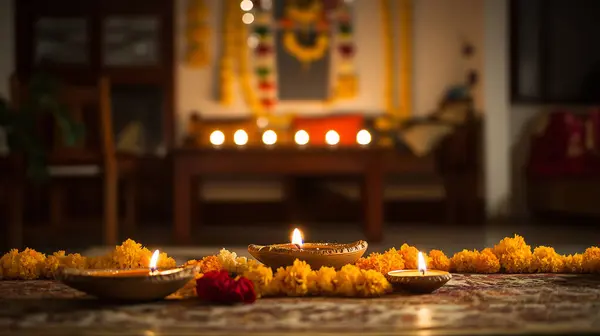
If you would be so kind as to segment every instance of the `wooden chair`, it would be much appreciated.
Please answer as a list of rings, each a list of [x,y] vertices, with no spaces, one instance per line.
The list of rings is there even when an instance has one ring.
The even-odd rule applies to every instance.
[[[67,106],[73,118],[84,123],[86,136],[77,146],[69,147],[65,145],[54,122],[50,123],[40,119],[40,133],[46,146],[48,167],[51,179],[50,188],[50,217],[51,225],[58,227],[62,226],[64,222],[62,216],[63,206],[62,202],[64,193],[63,184],[53,182],[85,176],[91,176],[98,175],[102,176],[104,197],[103,222],[103,239],[105,244],[113,245],[117,243],[118,235],[118,172],[117,161],[113,136],[110,85],[109,78],[101,77],[95,86],[62,86],[59,95],[59,101]],[[13,104],[17,106],[27,97],[27,87],[14,75],[11,79],[11,96]],[[9,232],[20,232],[22,223],[11,222]]]

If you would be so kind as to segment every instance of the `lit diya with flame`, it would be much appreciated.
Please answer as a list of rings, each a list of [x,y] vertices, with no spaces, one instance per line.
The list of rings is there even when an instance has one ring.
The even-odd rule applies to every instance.
[[[422,253],[418,252],[418,270],[396,270],[388,272],[386,277],[393,287],[395,291],[426,294],[424,293],[431,293],[438,289],[448,282],[452,277],[449,272],[434,270],[427,270],[426,262]]]
[[[289,266],[297,259],[305,261],[310,265],[312,269],[318,269],[323,266],[332,267],[339,269],[347,264],[352,264],[364,254],[368,246],[367,242],[361,240],[348,244],[324,243],[304,243],[301,231],[294,228],[291,239],[291,243],[269,245],[265,246],[257,245],[252,244],[248,246],[249,253],[255,258],[264,264],[274,269]]]
[[[95,270],[65,269],[59,273],[58,280],[73,288],[101,299],[120,301],[152,301],[162,299],[173,293],[185,285],[189,280],[193,279],[198,270],[196,266],[159,270],[157,266],[160,252],[156,250],[153,254],[147,269],[129,269],[119,270],[115,269]]]

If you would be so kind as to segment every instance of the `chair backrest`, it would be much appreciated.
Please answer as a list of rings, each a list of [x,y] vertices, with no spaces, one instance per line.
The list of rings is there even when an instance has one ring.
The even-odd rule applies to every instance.
[[[39,134],[46,147],[47,153],[51,160],[63,164],[73,164],[82,162],[115,160],[115,149],[112,120],[110,85],[109,79],[105,77],[100,77],[96,85],[87,86],[64,85],[59,88],[57,100],[66,107],[74,120],[83,124],[85,129],[84,139],[74,146],[68,146],[64,143],[60,129],[54,120],[48,116],[41,118],[37,121]],[[29,85],[15,76],[11,76],[11,102],[16,107],[20,106],[27,98],[29,94]]]

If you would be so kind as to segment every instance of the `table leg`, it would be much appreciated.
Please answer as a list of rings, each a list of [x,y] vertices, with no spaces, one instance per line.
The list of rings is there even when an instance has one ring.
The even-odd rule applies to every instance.
[[[380,242],[383,238],[384,202],[383,193],[383,173],[377,169],[370,169],[365,173],[361,192],[362,190],[361,196],[364,207],[365,225],[364,230],[366,238],[370,242]]]
[[[138,187],[137,178],[134,176],[127,176],[124,178],[125,192],[125,211],[124,230],[128,236],[134,236],[136,232],[137,219],[138,193]]]
[[[19,249],[23,247],[23,200],[24,194],[23,189],[24,189],[23,185],[17,182],[18,183],[9,183],[8,193],[9,205],[9,211],[10,215],[8,227],[8,238],[9,248],[17,248]]]
[[[192,179],[184,164],[175,158],[173,174],[173,189],[173,218],[174,238],[176,244],[185,245],[191,243],[191,215],[192,187],[191,185]]]

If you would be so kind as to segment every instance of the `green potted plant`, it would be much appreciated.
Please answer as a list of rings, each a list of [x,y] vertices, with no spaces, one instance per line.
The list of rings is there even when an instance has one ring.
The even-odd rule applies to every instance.
[[[82,124],[76,122],[72,119],[67,107],[59,102],[60,83],[51,77],[44,75],[36,75],[29,82],[27,97],[15,108],[4,98],[0,97],[0,127],[5,130],[8,149],[13,153],[22,155],[27,165],[27,175],[38,182],[48,177],[45,146],[39,136],[38,127],[39,120],[45,116],[50,115],[61,131],[63,141],[66,146],[73,146],[82,138],[84,133],[84,128]]]

